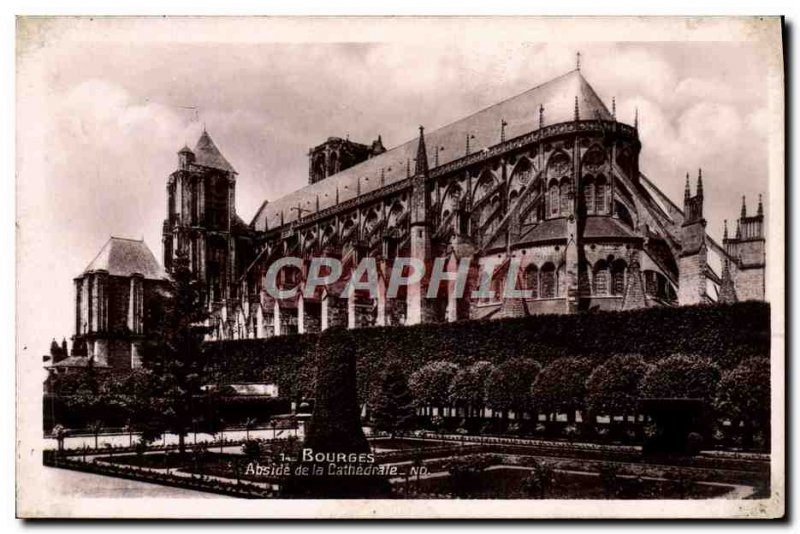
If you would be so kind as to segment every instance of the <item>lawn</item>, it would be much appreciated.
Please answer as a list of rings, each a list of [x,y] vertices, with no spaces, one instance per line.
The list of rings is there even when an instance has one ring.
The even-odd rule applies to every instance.
[[[631,499],[669,499],[674,498],[705,499],[719,497],[730,491],[732,487],[690,483],[687,489],[682,490],[674,481],[625,478],[619,478],[619,492],[615,497],[606,493],[598,476],[592,473],[581,474],[557,471],[552,489],[546,493],[545,498],[552,499],[606,499],[610,498]],[[529,470],[506,467],[497,467],[483,472],[474,484],[460,484],[456,487],[449,475],[419,480],[419,498],[428,498],[449,495],[462,498],[524,499],[533,498],[524,491],[523,482],[530,472]],[[410,484],[412,489],[416,487],[416,481],[411,480]]]

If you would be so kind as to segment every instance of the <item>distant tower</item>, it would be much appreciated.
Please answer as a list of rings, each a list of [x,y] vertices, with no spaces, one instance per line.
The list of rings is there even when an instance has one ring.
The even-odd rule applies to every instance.
[[[369,145],[335,137],[330,137],[322,144],[310,149],[309,154],[309,184],[315,183],[387,151],[383,145],[381,135]]]
[[[691,197],[689,178],[687,173],[684,200],[684,220],[681,229],[681,250],[679,258],[679,283],[678,300],[680,305],[700,304],[708,302],[707,289],[707,246],[705,240],[706,221],[703,212],[704,195],[703,190],[702,173],[700,169],[698,173],[696,195]]]
[[[743,196],[740,216],[737,222],[737,230],[734,238],[725,237],[722,242],[729,257],[729,276],[733,283],[737,300],[765,300],[765,292],[766,242],[764,231],[764,217],[763,202],[760,195],[756,215],[747,216],[746,200]]]
[[[234,296],[236,290],[235,279],[235,248],[232,236],[232,227],[236,218],[234,201],[235,197],[236,171],[224,157],[214,143],[208,133],[204,130],[194,150],[184,147],[178,153],[178,169],[169,176],[167,184],[167,216],[163,225],[164,266],[168,272],[172,271],[174,257],[180,252],[187,254],[192,271],[204,285],[210,302],[218,302]]]

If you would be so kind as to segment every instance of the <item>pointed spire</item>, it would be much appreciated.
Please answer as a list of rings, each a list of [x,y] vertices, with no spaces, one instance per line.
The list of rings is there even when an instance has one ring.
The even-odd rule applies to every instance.
[[[727,240],[728,238],[728,230],[727,219],[725,219],[724,222],[724,227],[723,240]]]
[[[504,120],[506,119],[501,119],[501,143],[505,142],[505,127],[509,124]]]
[[[635,109],[634,128],[637,129],[638,129],[639,116],[638,111],[638,105]]]
[[[280,217],[281,226],[283,226],[285,224],[284,221],[285,220],[284,215],[284,210],[281,210]]]
[[[382,167],[381,169],[380,180],[380,187],[383,187],[385,183],[385,167]]]
[[[760,193],[758,197],[758,202],[757,215],[759,216],[763,216],[763,207],[762,196]]]
[[[742,198],[741,217],[742,219],[746,217],[746,199],[744,195],[743,194]]]
[[[319,194],[317,194],[316,197],[316,212],[319,212],[320,208],[320,203]]]
[[[408,179],[411,175],[410,166],[410,159],[407,158],[406,165],[406,173]]]
[[[574,101],[574,120],[577,121],[579,120],[579,108],[578,97],[576,94]]]
[[[541,103],[539,109],[539,129],[543,128],[544,124],[544,107]]]
[[[581,53],[578,51],[576,55],[576,70],[579,71],[580,71],[581,67],[580,60],[581,62]]]
[[[335,204],[339,205],[339,187],[337,183],[335,191]]]
[[[615,97],[612,97],[612,117],[615,122],[616,120],[616,104]]]
[[[702,170],[700,167],[698,170],[697,195],[698,196],[702,197],[703,195],[703,187],[702,174]]]
[[[424,127],[419,125],[419,138],[415,168],[415,174],[420,175],[426,175],[428,172],[428,162],[424,134]]]
[[[688,201],[691,197],[691,195],[689,173],[687,171],[686,175],[685,190],[685,196],[684,194],[685,201]]]
[[[357,182],[356,195],[358,198],[361,194],[361,177],[359,176],[357,178]]]

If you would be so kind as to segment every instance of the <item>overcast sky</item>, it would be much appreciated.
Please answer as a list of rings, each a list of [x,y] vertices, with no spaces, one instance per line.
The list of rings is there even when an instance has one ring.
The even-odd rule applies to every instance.
[[[615,95],[618,119],[631,124],[637,106],[642,144],[641,170],[680,205],[687,170],[695,183],[698,166],[703,168],[707,218],[711,235],[721,239],[723,219],[735,220],[744,194],[752,211],[759,193],[767,194],[767,69],[764,49],[745,43],[541,43],[516,41],[317,44],[194,44],[115,42],[106,37],[102,43],[48,43],[20,60],[38,65],[18,88],[19,98],[41,110],[38,122],[21,126],[19,157],[40,160],[42,172],[31,175],[20,174],[18,206],[21,269],[31,268],[19,277],[19,322],[38,326],[20,333],[20,343],[36,354],[46,350],[50,339],[74,334],[73,277],[78,276],[111,235],[144,239],[160,262],[162,255],[160,232],[165,212],[165,185],[184,143],[193,147],[204,126],[238,173],[236,211],[248,223],[263,200],[274,200],[308,183],[307,149],[333,135],[367,143],[380,134],[387,149],[415,137],[420,123],[431,130],[574,69],[576,49],[582,53],[582,72],[609,108]],[[46,147],[35,154],[25,150],[28,146]]]

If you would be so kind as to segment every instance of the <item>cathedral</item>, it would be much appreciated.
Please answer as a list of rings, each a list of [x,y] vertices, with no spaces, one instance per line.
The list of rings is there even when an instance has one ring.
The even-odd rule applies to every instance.
[[[421,128],[412,140],[387,150],[381,137],[365,144],[334,137],[309,150],[308,185],[279,199],[264,202],[248,224],[235,211],[237,173],[205,130],[195,147],[179,150],[177,168],[166,180],[166,218],[163,224],[163,266],[168,273],[178,252],[186,254],[208,297],[213,339],[241,339],[316,332],[336,326],[352,328],[584,312],[739,301],[765,298],[765,241],[763,205],[760,198],[755,213],[748,214],[744,200],[734,234],[726,229],[721,245],[706,233],[702,170],[687,176],[681,205],[668,198],[639,168],[640,144],[636,118],[631,125],[617,120],[614,100],[609,110],[578,69],[434,131]],[[409,287],[390,297],[384,289],[395,259],[416,258],[428,264],[441,257],[450,272],[466,261],[476,272],[489,273],[494,296],[457,295],[444,283],[433,300]],[[290,256],[301,258],[303,267],[282,268],[277,281],[281,288],[304,288],[311,257],[336,258],[343,266],[343,278],[306,296],[300,291],[293,298],[277,299],[265,290],[265,275],[276,260]],[[364,257],[376,260],[379,282],[377,296],[347,289],[346,280]],[[510,264],[518,265],[514,286],[527,290],[527,297],[502,298]]]

